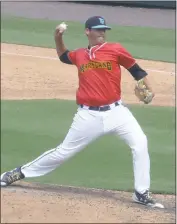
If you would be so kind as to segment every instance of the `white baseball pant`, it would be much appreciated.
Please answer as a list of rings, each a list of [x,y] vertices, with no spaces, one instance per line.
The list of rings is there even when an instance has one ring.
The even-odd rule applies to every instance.
[[[150,161],[148,151],[147,139],[145,135],[140,126],[128,108],[121,104],[116,107],[113,103],[111,106],[112,109],[104,112],[98,111],[94,111],[90,110],[86,107],[82,108],[78,108],[77,112],[74,117],[73,122],[63,142],[55,148],[52,149],[44,153],[40,156],[22,167],[22,173],[27,177],[35,177],[44,175],[52,171],[80,151],[85,148],[88,144],[92,142],[99,137],[106,134],[111,133],[117,135],[126,142],[131,149],[133,158],[134,182],[134,188],[140,193],[144,193],[145,190],[149,190],[150,186]]]

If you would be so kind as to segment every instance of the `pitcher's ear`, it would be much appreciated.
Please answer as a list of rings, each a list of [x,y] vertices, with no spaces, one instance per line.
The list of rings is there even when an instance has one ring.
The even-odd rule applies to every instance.
[[[86,28],[85,30],[85,34],[88,35],[89,35],[89,34],[91,30],[92,29]]]

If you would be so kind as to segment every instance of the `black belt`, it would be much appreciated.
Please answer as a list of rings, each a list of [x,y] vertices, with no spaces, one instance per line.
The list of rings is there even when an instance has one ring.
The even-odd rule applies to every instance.
[[[104,105],[106,106],[89,106],[88,108],[89,110],[100,111],[106,111],[111,109],[112,108],[108,105]],[[116,106],[121,105],[117,102],[115,102],[114,105]],[[83,106],[85,105],[80,105],[81,108],[85,107]]]

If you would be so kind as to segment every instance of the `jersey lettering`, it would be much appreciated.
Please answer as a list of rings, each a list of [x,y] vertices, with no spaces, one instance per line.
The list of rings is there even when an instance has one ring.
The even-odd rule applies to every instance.
[[[79,69],[81,73],[83,73],[88,70],[91,69],[89,70],[96,69],[106,69],[110,71],[112,70],[112,63],[110,62],[106,62],[106,61],[104,62],[90,62],[86,64],[82,64]]]

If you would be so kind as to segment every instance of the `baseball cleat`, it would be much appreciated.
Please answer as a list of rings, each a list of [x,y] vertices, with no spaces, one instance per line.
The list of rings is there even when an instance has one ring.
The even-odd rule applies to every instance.
[[[5,187],[6,186],[11,185],[12,183],[22,179],[26,177],[24,175],[21,171],[21,167],[17,167],[19,168],[15,168],[14,170],[6,172],[1,175],[1,186]]]
[[[163,208],[165,207],[161,204],[154,201],[150,195],[149,191],[147,190],[142,194],[141,194],[136,191],[134,192],[133,196],[133,200],[134,202],[148,206],[152,208]]]

